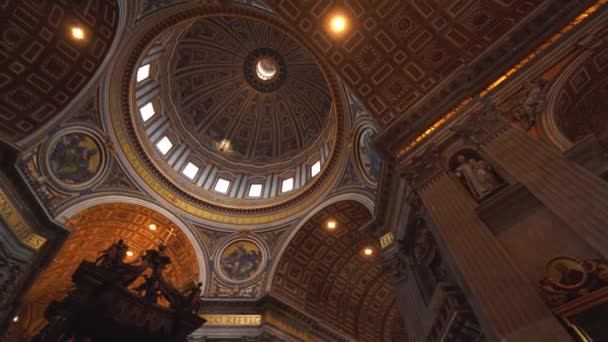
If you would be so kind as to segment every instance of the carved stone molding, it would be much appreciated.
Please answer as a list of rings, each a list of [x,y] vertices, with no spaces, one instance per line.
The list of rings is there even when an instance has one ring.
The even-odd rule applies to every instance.
[[[481,108],[471,114],[469,118],[464,123],[450,129],[457,135],[466,141],[478,146],[486,143],[502,132],[511,127],[511,124],[503,118],[503,114],[490,99],[485,99],[481,101]]]
[[[425,323],[425,328],[427,341],[463,341],[480,342],[484,340],[480,325],[476,317],[460,289],[448,283],[440,283],[437,287],[430,304]]]
[[[411,267],[411,262],[399,244],[394,244],[386,250],[383,254],[382,266],[385,271],[390,274],[395,282],[399,282],[403,281],[407,278],[409,271]]]
[[[402,172],[414,189],[418,189],[427,185],[432,182],[433,179],[442,174],[446,171],[441,165],[439,158],[439,149],[434,145],[429,145],[420,155],[413,158],[412,161],[402,167]]]

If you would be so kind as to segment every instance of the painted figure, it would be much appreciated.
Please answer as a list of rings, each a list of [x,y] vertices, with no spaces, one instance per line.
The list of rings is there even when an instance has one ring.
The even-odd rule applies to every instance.
[[[100,163],[99,149],[93,139],[83,134],[77,133],[64,135],[53,149],[50,156],[50,167],[53,174],[61,181],[71,184],[77,184],[86,182],[93,178],[99,169]]]
[[[382,165],[382,161],[380,157],[370,145],[373,133],[371,130],[368,130],[363,133],[361,137],[360,144],[360,157],[364,170],[368,176],[373,182],[377,182],[379,177]]]
[[[256,248],[246,248],[243,243],[238,243],[232,251],[222,257],[221,262],[222,267],[226,275],[231,279],[239,281],[247,279],[251,277],[256,273],[260,266],[262,261],[262,256],[260,251]]]

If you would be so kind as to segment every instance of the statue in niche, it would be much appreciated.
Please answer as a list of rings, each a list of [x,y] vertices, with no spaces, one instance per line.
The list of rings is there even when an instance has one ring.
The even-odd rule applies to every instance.
[[[458,164],[454,171],[457,176],[463,180],[469,190],[478,201],[490,194],[502,184],[490,164],[480,158],[466,157],[462,154],[459,154],[456,159]]]
[[[526,81],[524,85],[525,91],[523,96],[520,101],[520,103],[515,110],[514,115],[515,119],[519,121],[523,128],[527,130],[533,125],[536,120],[536,115],[541,112],[545,104],[545,98],[548,90],[549,82],[543,79],[541,79],[534,81]]]

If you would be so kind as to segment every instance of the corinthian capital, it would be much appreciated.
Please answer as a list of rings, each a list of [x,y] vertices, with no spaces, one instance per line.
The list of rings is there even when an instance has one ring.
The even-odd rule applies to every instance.
[[[483,144],[500,132],[512,126],[509,122],[503,118],[503,113],[488,99],[483,99],[481,102],[482,106],[480,109],[472,113],[468,119],[463,123],[450,129],[456,134],[478,145]]]
[[[405,176],[413,187],[417,189],[442,171],[443,171],[439,160],[439,152],[435,145],[430,145],[419,155],[415,157],[407,164],[402,167],[402,171]]]

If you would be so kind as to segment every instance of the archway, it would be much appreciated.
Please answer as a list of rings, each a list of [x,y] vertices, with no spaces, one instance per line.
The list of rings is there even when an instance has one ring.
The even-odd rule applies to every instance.
[[[549,138],[559,146],[560,141],[567,140],[571,143],[575,143],[591,134],[595,135],[603,149],[604,154],[608,155],[608,115],[606,111],[608,104],[608,78],[607,73],[608,43],[586,52],[574,61],[555,82],[554,89],[550,92],[546,124]]]
[[[165,273],[167,278],[177,289],[182,289],[199,280],[199,263],[195,249],[186,235],[175,222],[156,211],[138,204],[122,203],[102,203],[84,209],[69,218],[65,225],[72,230],[53,260],[39,276],[24,298],[24,304],[19,314],[19,320],[12,326],[10,336],[18,340],[28,340],[38,332],[46,323],[43,315],[46,307],[51,301],[61,299],[67,292],[71,285],[71,276],[82,260],[94,261],[100,251],[106,249],[115,241],[122,239],[128,244],[131,256],[127,256],[126,262],[135,261],[140,254],[148,249],[155,248],[161,243],[167,243],[167,255],[173,260]]]
[[[372,217],[367,207],[357,201],[346,200],[332,203],[308,218],[291,239],[282,254],[272,278],[271,295],[312,317],[316,318],[342,334],[359,341],[377,341],[390,340],[392,331],[400,327],[401,320],[396,307],[394,291],[390,277],[379,264],[380,247],[374,237],[361,229]],[[335,229],[329,229],[327,225],[328,221],[336,221]],[[371,249],[372,255],[364,255],[367,248]]]

